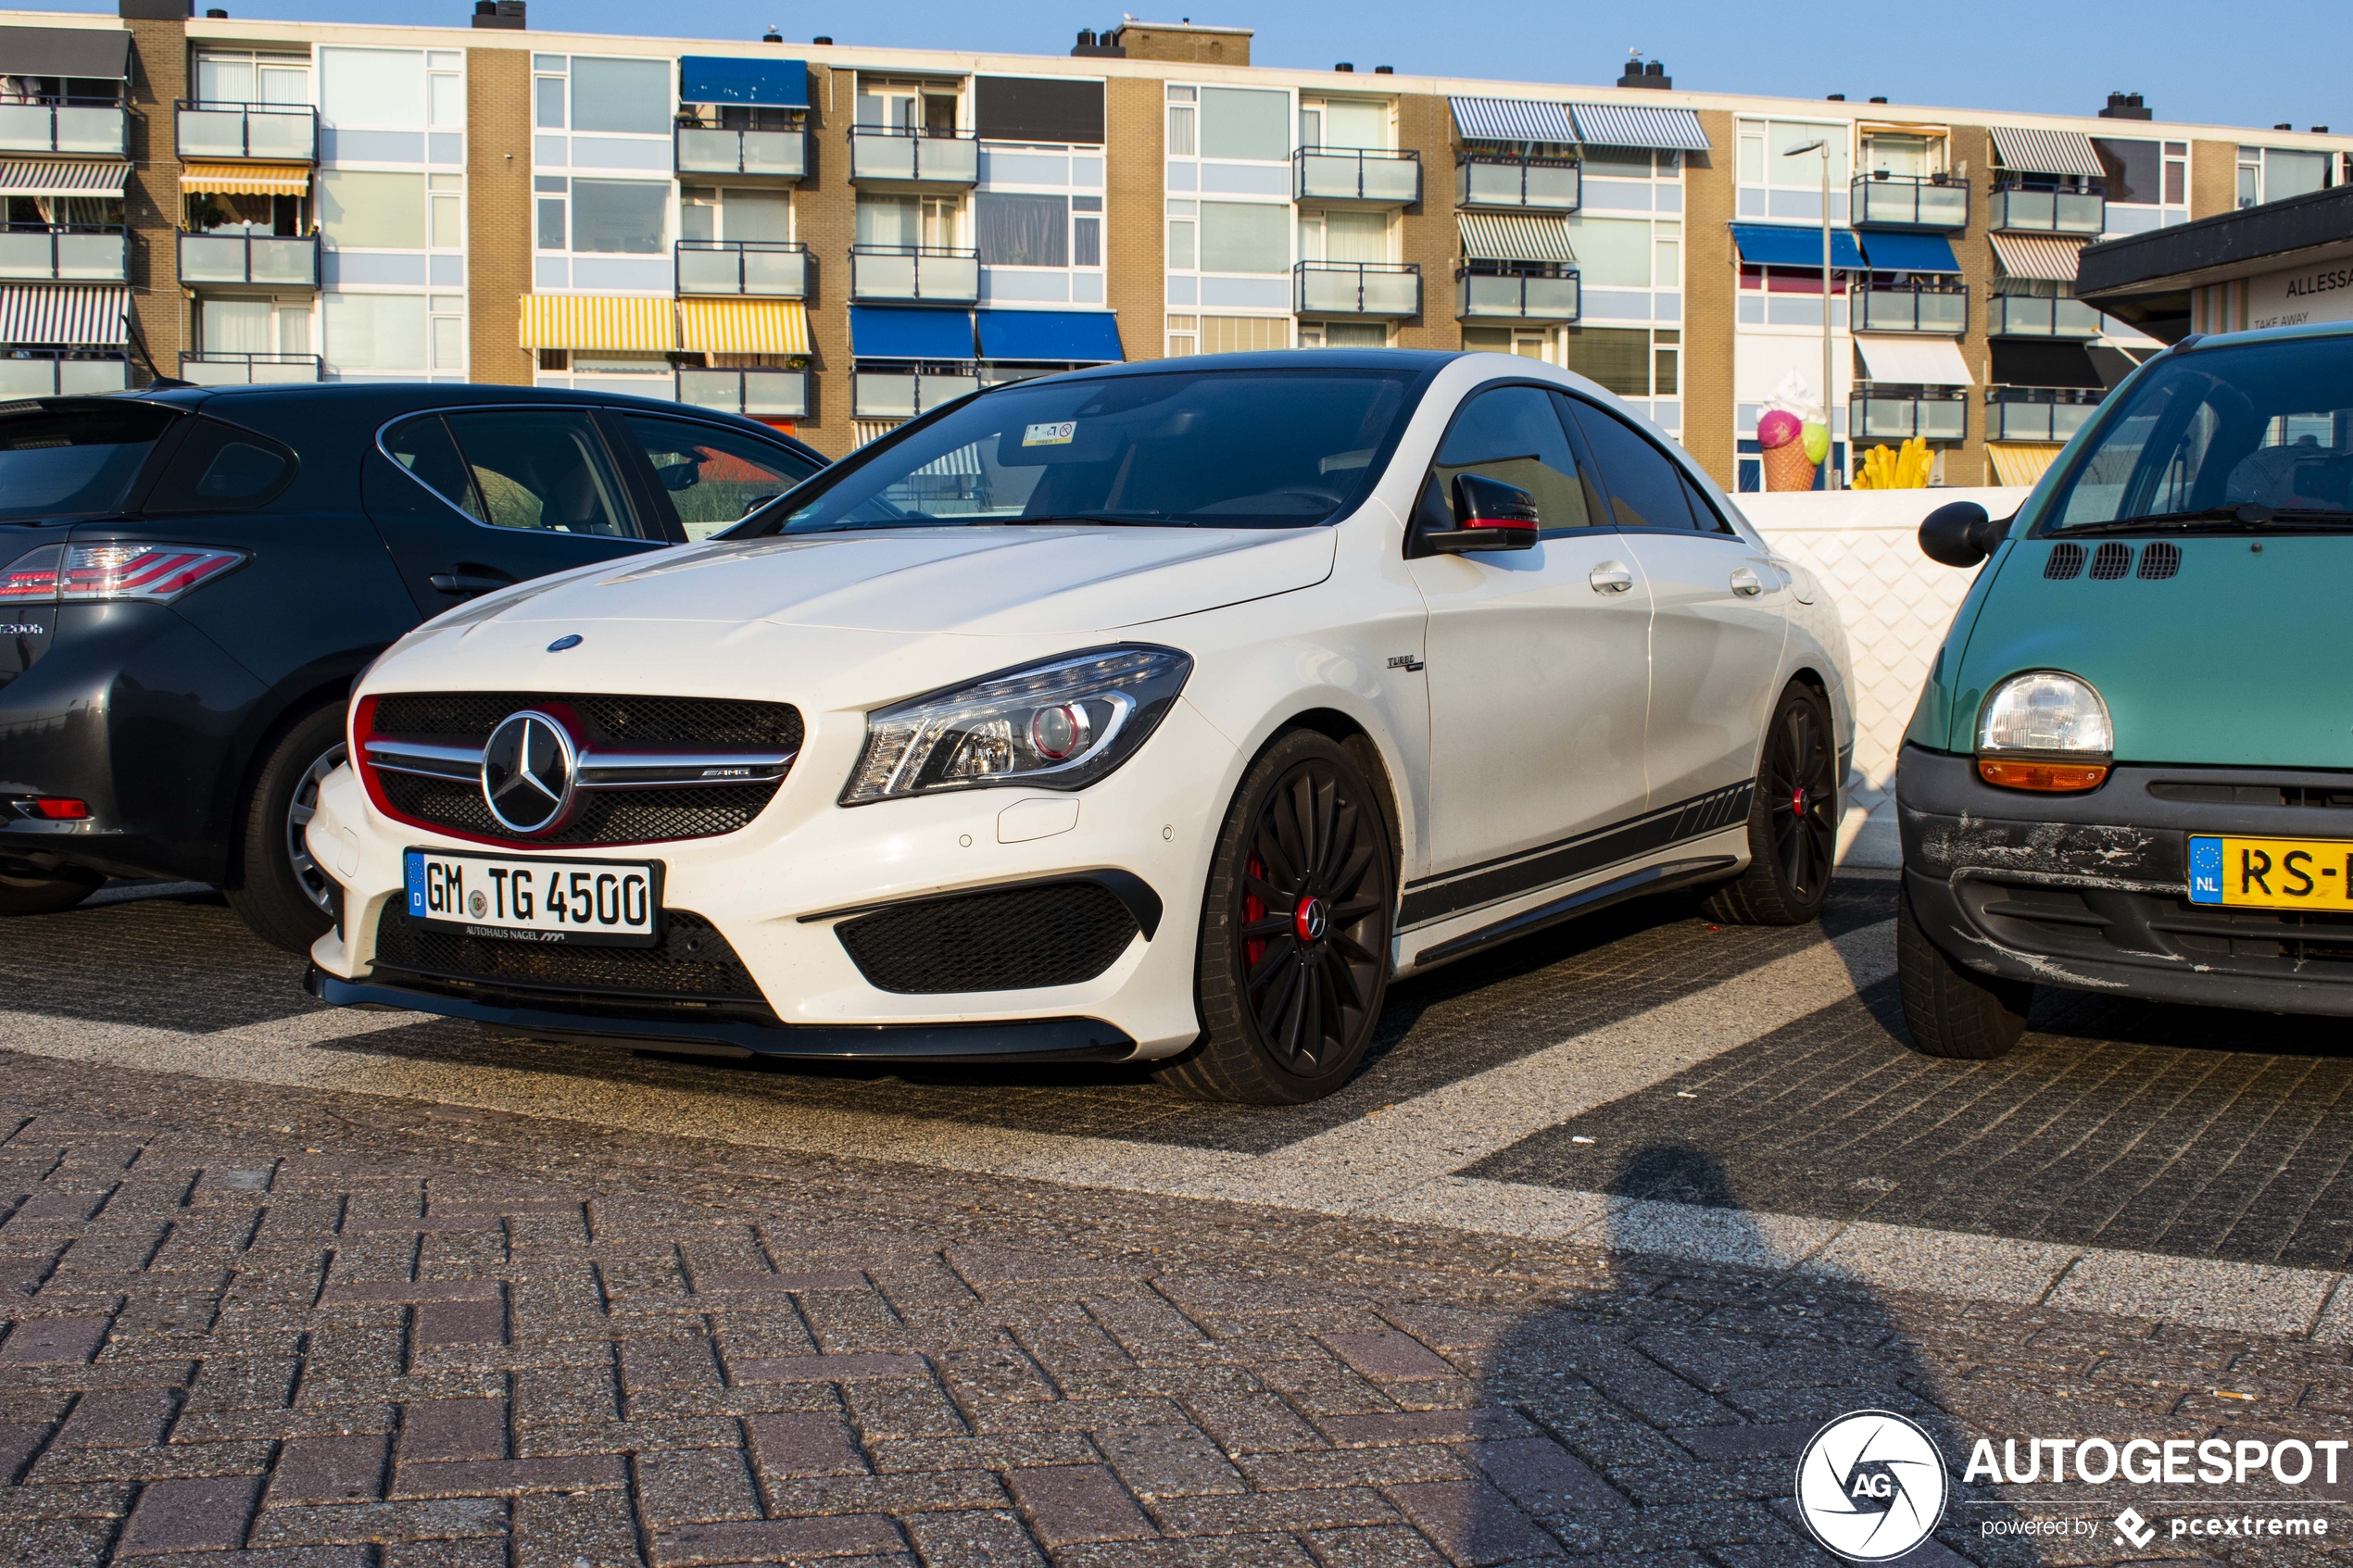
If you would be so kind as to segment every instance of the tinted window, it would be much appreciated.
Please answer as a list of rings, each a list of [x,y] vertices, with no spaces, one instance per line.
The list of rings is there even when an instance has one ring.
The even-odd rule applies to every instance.
[[[1534,387],[1512,386],[1478,393],[1459,411],[1440,450],[1435,470],[1441,503],[1452,511],[1453,476],[1466,470],[1487,475],[1528,491],[1537,501],[1541,528],[1546,535],[1595,525],[1595,496],[1589,496],[1550,393]]]
[[[195,420],[142,506],[145,511],[158,513],[213,511],[256,508],[265,505],[285,488],[295,472],[294,454],[268,439],[207,418]]]
[[[533,529],[608,537],[641,537],[612,464],[590,417],[580,410],[534,409],[457,413],[446,417],[478,495],[483,517],[494,527]]]
[[[140,404],[91,405],[30,403],[17,406],[21,411],[0,416],[0,518],[88,515],[114,510],[150,449],[175,416],[160,408]]]
[[[683,420],[631,414],[623,416],[625,426],[640,443],[689,540],[699,541],[738,521],[758,507],[784,494],[816,470],[814,465],[792,452],[743,433]]]
[[[411,475],[480,522],[487,521],[460,456],[439,415],[420,418],[387,433],[384,447]]]
[[[1694,525],[1700,532],[1731,535],[1737,533],[1698,485],[1679,466],[1678,470],[1693,520]]]
[[[1569,405],[1599,468],[1601,480],[1610,498],[1618,528],[1692,530],[1692,516],[1679,467],[1649,439],[1617,419],[1592,406],[1570,400]]]

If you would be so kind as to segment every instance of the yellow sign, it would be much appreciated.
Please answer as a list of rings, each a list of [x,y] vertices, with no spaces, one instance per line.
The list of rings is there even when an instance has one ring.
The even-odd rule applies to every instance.
[[[2334,912],[2353,912],[2353,841],[2197,835],[2190,839],[2190,897],[2192,903],[2280,909],[2313,909]]]

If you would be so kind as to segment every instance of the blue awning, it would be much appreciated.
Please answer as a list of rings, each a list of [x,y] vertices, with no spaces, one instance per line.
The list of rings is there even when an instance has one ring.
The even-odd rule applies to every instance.
[[[964,311],[906,307],[852,306],[850,319],[853,355],[859,358],[960,361],[975,358],[972,315]]]
[[[1946,238],[1936,234],[1869,231],[1859,236],[1873,270],[1927,273],[1959,273],[1962,270]],[[1818,255],[1818,240],[1814,242]]]
[[[1793,225],[1735,223],[1730,226],[1743,260],[1747,263],[1819,269],[1821,262],[1821,229]],[[1832,229],[1832,266],[1837,269],[1864,270],[1868,265],[1851,230]]]
[[[1107,311],[1070,311],[982,309],[976,313],[980,358],[987,360],[1108,363],[1125,360],[1114,315]]]
[[[680,60],[682,103],[804,107],[808,106],[805,61],[686,56]]]

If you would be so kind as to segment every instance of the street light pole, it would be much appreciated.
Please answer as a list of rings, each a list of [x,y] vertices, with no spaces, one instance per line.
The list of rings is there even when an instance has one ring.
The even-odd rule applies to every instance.
[[[1821,158],[1821,260],[1823,319],[1823,376],[1821,383],[1825,430],[1831,443],[1824,454],[1824,489],[1839,490],[1841,476],[1835,460],[1835,430],[1833,395],[1834,340],[1832,316],[1833,269],[1832,264],[1832,231],[1831,200],[1831,151],[1827,135],[1785,150],[1781,156],[1798,156],[1818,149]]]

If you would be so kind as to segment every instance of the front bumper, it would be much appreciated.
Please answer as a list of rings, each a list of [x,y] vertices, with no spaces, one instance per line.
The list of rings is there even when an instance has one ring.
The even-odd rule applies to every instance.
[[[2120,765],[2099,789],[2080,796],[2040,796],[1995,788],[1978,779],[1973,759],[1906,746],[1898,760],[1897,795],[1906,888],[1923,932],[1957,962],[1986,975],[2098,993],[2281,1012],[2353,1016],[2353,916],[2193,906],[2187,898],[2187,841],[2194,833],[2353,840],[2353,775],[2318,771]]]

